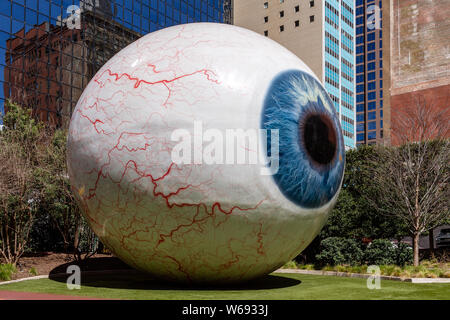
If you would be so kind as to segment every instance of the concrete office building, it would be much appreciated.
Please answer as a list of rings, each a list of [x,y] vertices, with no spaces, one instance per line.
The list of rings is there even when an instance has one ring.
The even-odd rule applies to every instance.
[[[354,0],[233,0],[233,23],[266,36],[278,42],[290,50],[305,62],[322,82],[333,101],[340,118],[346,147],[351,148],[356,146],[355,123],[355,10]]]

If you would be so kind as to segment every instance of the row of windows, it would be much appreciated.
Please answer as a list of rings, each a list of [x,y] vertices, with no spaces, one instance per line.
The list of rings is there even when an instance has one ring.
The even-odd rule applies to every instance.
[[[351,97],[353,97],[353,92],[345,87],[342,87],[342,92],[343,92],[350,96]]]
[[[325,47],[325,51],[335,58],[338,59],[339,59],[339,54],[337,53],[327,46]]]
[[[372,81],[374,81],[376,77],[376,72],[369,72],[367,78],[369,82]],[[364,74],[360,74],[356,76],[356,82],[359,83],[363,83],[365,81]],[[382,78],[383,76],[383,70],[380,70],[379,73],[379,77]]]
[[[354,82],[353,81],[354,78],[350,76],[343,72],[341,72],[342,77],[348,81],[350,82]]]
[[[347,117],[348,116],[342,115],[342,120],[347,121],[345,122],[352,124],[350,125],[354,125],[354,120]]]
[[[376,108],[376,101],[372,101],[367,103],[367,110],[370,111],[375,110]],[[365,110],[365,104],[363,103],[357,105],[357,109],[356,112],[364,112]],[[380,100],[379,103],[379,107],[382,108],[383,108],[383,100]]]
[[[325,36],[329,38],[334,44],[339,45],[339,40],[332,35],[328,32],[326,30],[325,35]]]
[[[343,135],[349,137],[347,138],[353,139],[354,136],[353,133],[349,132],[345,130],[343,130]]]
[[[354,11],[353,8],[352,8],[349,6],[343,1],[342,2],[342,6],[351,14],[349,15],[353,15]]]
[[[333,94],[329,93],[329,95],[332,101],[338,104],[339,104],[340,99]]]
[[[353,64],[345,59],[346,58],[342,58],[342,63],[351,69],[353,69]]]
[[[339,88],[339,83],[336,81],[335,81],[328,76],[325,76],[325,81],[330,84],[334,86],[335,88]]]
[[[376,90],[376,81],[372,81],[367,84],[367,89],[368,91],[372,90]],[[364,83],[357,82],[357,92],[363,92],[365,88],[364,87]],[[379,87],[381,90],[383,87],[383,80],[380,80]]]
[[[352,28],[354,27],[354,25],[352,21],[343,15],[341,13],[341,19],[345,22]]]
[[[326,8],[327,8],[333,13],[337,16],[339,16],[339,11],[337,9],[327,2],[325,4]]]
[[[353,50],[343,43],[341,43],[341,45],[342,49],[346,50],[348,53],[352,55],[353,54]]]
[[[354,110],[354,109],[353,105],[352,105],[345,101],[342,101],[342,105],[348,109],[352,111]]]
[[[331,64],[327,61],[325,62],[325,66],[329,68],[331,70],[337,74],[339,74],[339,68],[338,68]]]
[[[330,25],[336,29],[340,28],[339,27],[337,23],[336,23],[327,16],[325,16],[325,21],[330,24]]]
[[[364,62],[365,55],[359,54],[357,50],[356,63],[357,64],[365,63]],[[376,56],[375,52],[371,52],[367,54],[367,61],[371,61],[375,60]],[[382,59],[383,57],[383,52],[381,49],[379,52],[379,58]]]
[[[297,19],[294,23],[294,27],[296,28],[300,27],[300,21],[298,20]],[[286,26],[282,25],[278,27],[280,32],[284,32],[285,31],[285,27]],[[264,33],[265,36],[268,36],[269,34],[268,30],[265,30]],[[314,16],[312,16],[312,21],[310,16],[310,22],[313,22],[314,20]]]
[[[353,39],[354,39],[352,35],[351,35],[343,29],[341,29],[341,33],[345,36],[351,41],[353,41]]]
[[[312,7],[316,6],[315,5],[315,1],[314,0],[310,0],[309,2],[309,6]],[[266,2],[265,1],[263,5],[265,9],[268,9],[269,8],[269,4],[270,3]],[[299,12],[300,7],[297,5],[295,8],[295,12]],[[284,3],[284,0],[280,0],[280,4]]]
[[[372,42],[368,42],[367,45],[367,51],[372,51],[376,49],[376,42],[374,41]],[[357,53],[363,53],[364,51],[364,45],[363,43],[359,43],[359,44],[356,49],[357,49]],[[379,43],[379,48],[382,48],[382,40],[380,40]]]
[[[376,120],[376,111],[372,111],[367,113],[367,118],[369,121],[374,120]],[[365,120],[365,114],[363,113],[358,113],[356,116],[356,120],[359,124],[359,122],[364,122]],[[383,117],[383,110],[380,110],[380,119],[384,118]]]

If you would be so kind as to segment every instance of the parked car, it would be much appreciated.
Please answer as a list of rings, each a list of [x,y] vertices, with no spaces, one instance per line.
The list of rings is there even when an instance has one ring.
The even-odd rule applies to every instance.
[[[444,228],[446,229],[441,229],[440,232],[436,238],[436,244],[438,248],[443,247],[450,247],[450,228]]]

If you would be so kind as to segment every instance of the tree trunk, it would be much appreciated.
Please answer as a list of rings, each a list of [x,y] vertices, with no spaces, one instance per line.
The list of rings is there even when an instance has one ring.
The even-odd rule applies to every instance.
[[[420,233],[415,233],[413,237],[413,250],[414,266],[419,266],[419,243]]]

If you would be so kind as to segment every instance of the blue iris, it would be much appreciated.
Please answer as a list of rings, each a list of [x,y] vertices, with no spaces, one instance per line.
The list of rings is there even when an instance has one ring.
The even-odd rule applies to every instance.
[[[302,207],[309,208],[321,207],[330,201],[339,189],[343,175],[345,158],[343,138],[338,118],[331,100],[320,83],[312,76],[302,71],[296,70],[281,72],[272,82],[264,102],[261,127],[269,132],[278,129],[279,133],[279,168],[277,173],[272,176],[281,191],[289,200]],[[267,155],[270,159],[271,142],[270,134],[268,134]]]

